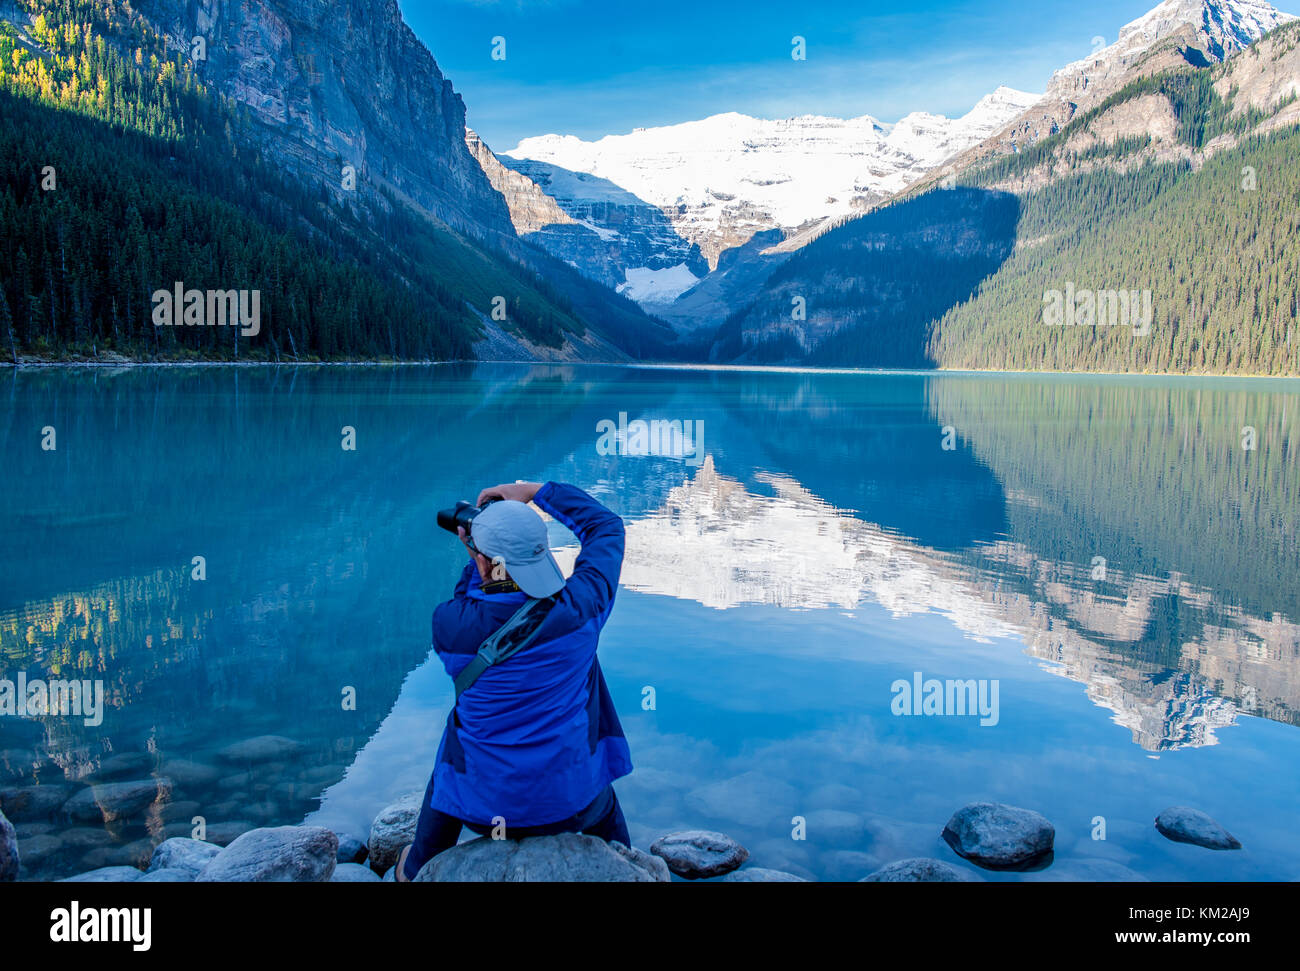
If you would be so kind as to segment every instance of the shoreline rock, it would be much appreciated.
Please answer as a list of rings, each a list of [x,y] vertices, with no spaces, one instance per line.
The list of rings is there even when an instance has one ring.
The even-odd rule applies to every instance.
[[[784,871],[760,867],[747,867],[730,872],[720,878],[719,882],[810,882],[806,878]]]
[[[499,840],[483,837],[456,846],[436,856],[423,866],[412,882],[671,882],[668,866],[662,859],[616,842],[607,842],[597,837],[574,833],[564,833],[559,835]]]
[[[208,863],[222,852],[222,848],[214,844],[185,837],[172,837],[155,847],[145,872],[150,874],[163,870],[176,869],[190,871],[192,880],[206,867]]]
[[[329,882],[336,883],[350,882],[355,883],[381,882],[381,878],[368,867],[357,863],[345,862],[337,865],[331,877]]]
[[[716,831],[688,830],[668,834],[654,841],[650,847],[650,853],[664,859],[669,870],[686,879],[706,879],[724,875],[738,869],[749,857],[748,850],[732,838]]]
[[[316,826],[286,826],[253,830],[237,838],[213,857],[196,876],[196,882],[329,882],[337,866],[338,838],[332,831]]]
[[[1003,803],[981,802],[969,804],[954,813],[942,832],[943,838],[959,856],[990,869],[1027,869],[1050,862],[1053,851],[1055,830],[1051,823],[1039,813]]]
[[[395,864],[402,848],[413,841],[424,793],[410,793],[384,808],[374,819],[367,844],[369,865],[377,874],[382,874]]]
[[[931,858],[907,858],[884,865],[858,882],[982,882],[982,878],[972,872],[959,869],[948,863]]]
[[[20,869],[20,859],[15,828],[1,810],[0,812],[0,882],[11,882],[16,880]]]

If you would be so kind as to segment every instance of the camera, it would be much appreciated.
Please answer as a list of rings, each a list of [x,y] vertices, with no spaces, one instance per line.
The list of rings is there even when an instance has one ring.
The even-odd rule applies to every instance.
[[[457,534],[458,528],[464,528],[467,534],[471,532],[471,524],[474,518],[496,499],[489,499],[480,508],[467,501],[457,501],[453,508],[440,510],[437,514],[437,525],[443,529],[453,534]]]

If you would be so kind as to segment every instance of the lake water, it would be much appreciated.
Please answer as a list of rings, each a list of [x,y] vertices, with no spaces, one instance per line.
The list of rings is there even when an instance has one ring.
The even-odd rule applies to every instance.
[[[1056,825],[1056,860],[1038,873],[982,873],[988,879],[1100,878],[1298,880],[1300,781],[1300,382],[1239,380],[796,372],[560,366],[467,365],[419,368],[166,368],[11,371],[0,379],[3,482],[0,486],[0,678],[102,680],[106,710],[99,726],[70,716],[0,717],[0,786],[31,878],[142,860],[163,837],[190,834],[196,815],[220,843],[248,827],[316,820],[363,836],[380,807],[425,784],[453,691],[429,645],[430,610],[449,594],[464,551],[434,524],[435,510],[504,479],[566,480],[586,488],[628,521],[628,559],[600,654],[637,766],[617,787],[638,845],[678,828],[716,828],[744,842],[752,863],[823,879],[856,879],[901,856],[933,856],[961,864],[939,837],[949,814],[972,800],[1000,800],[1040,811]],[[689,421],[698,454],[608,454],[597,428],[621,418]],[[1151,824],[1160,809],[1181,803],[1209,811],[1244,843],[1242,852],[1216,852],[1164,840]],[[975,681],[991,714],[896,714],[912,679]],[[124,801],[110,821],[80,791],[90,784],[161,779],[161,795]],[[230,745],[268,734],[293,740],[282,751],[230,753]],[[554,544],[571,560],[573,538],[553,523]]]

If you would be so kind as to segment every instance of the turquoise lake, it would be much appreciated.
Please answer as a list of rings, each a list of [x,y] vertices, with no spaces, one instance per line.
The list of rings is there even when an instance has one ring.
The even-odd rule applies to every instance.
[[[0,716],[0,803],[18,828],[26,878],[45,879],[142,859],[166,836],[191,834],[195,816],[220,843],[251,827],[314,820],[363,837],[378,809],[425,784],[453,694],[430,647],[430,611],[449,595],[465,552],[434,524],[436,511],[499,481],[556,479],[578,484],[625,518],[628,544],[620,591],[599,652],[637,767],[616,786],[638,846],[679,828],[719,829],[748,846],[751,863],[823,880],[855,880],[899,857],[933,856],[968,868],[939,837],[948,816],[969,801],[997,800],[1040,811],[1056,825],[1055,860],[1036,873],[979,872],[984,879],[1300,880],[1300,536],[1300,381],[508,365],[416,367],[24,369],[0,377],[3,478],[0,490],[0,679],[98,679],[106,693],[102,724],[57,714]],[[898,714],[900,686],[918,678],[996,686],[995,714]],[[1242,851],[1217,852],[1165,840],[1152,819],[1173,804],[1206,810],[1243,842]],[[157,797],[110,820],[68,810],[86,785],[159,780]],[[641,420],[686,422],[692,447],[638,449],[632,436],[610,448],[600,430]],[[231,756],[229,746],[268,734],[293,741],[266,759]],[[558,559],[573,559],[573,537],[551,524]]]

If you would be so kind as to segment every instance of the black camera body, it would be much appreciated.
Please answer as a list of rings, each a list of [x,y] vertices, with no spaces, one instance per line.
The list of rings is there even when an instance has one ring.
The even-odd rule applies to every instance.
[[[457,501],[453,508],[440,510],[437,514],[437,525],[443,529],[455,535],[459,528],[463,528],[469,535],[473,519],[489,505],[497,500],[493,498],[486,501],[482,507],[477,507],[467,501]]]

